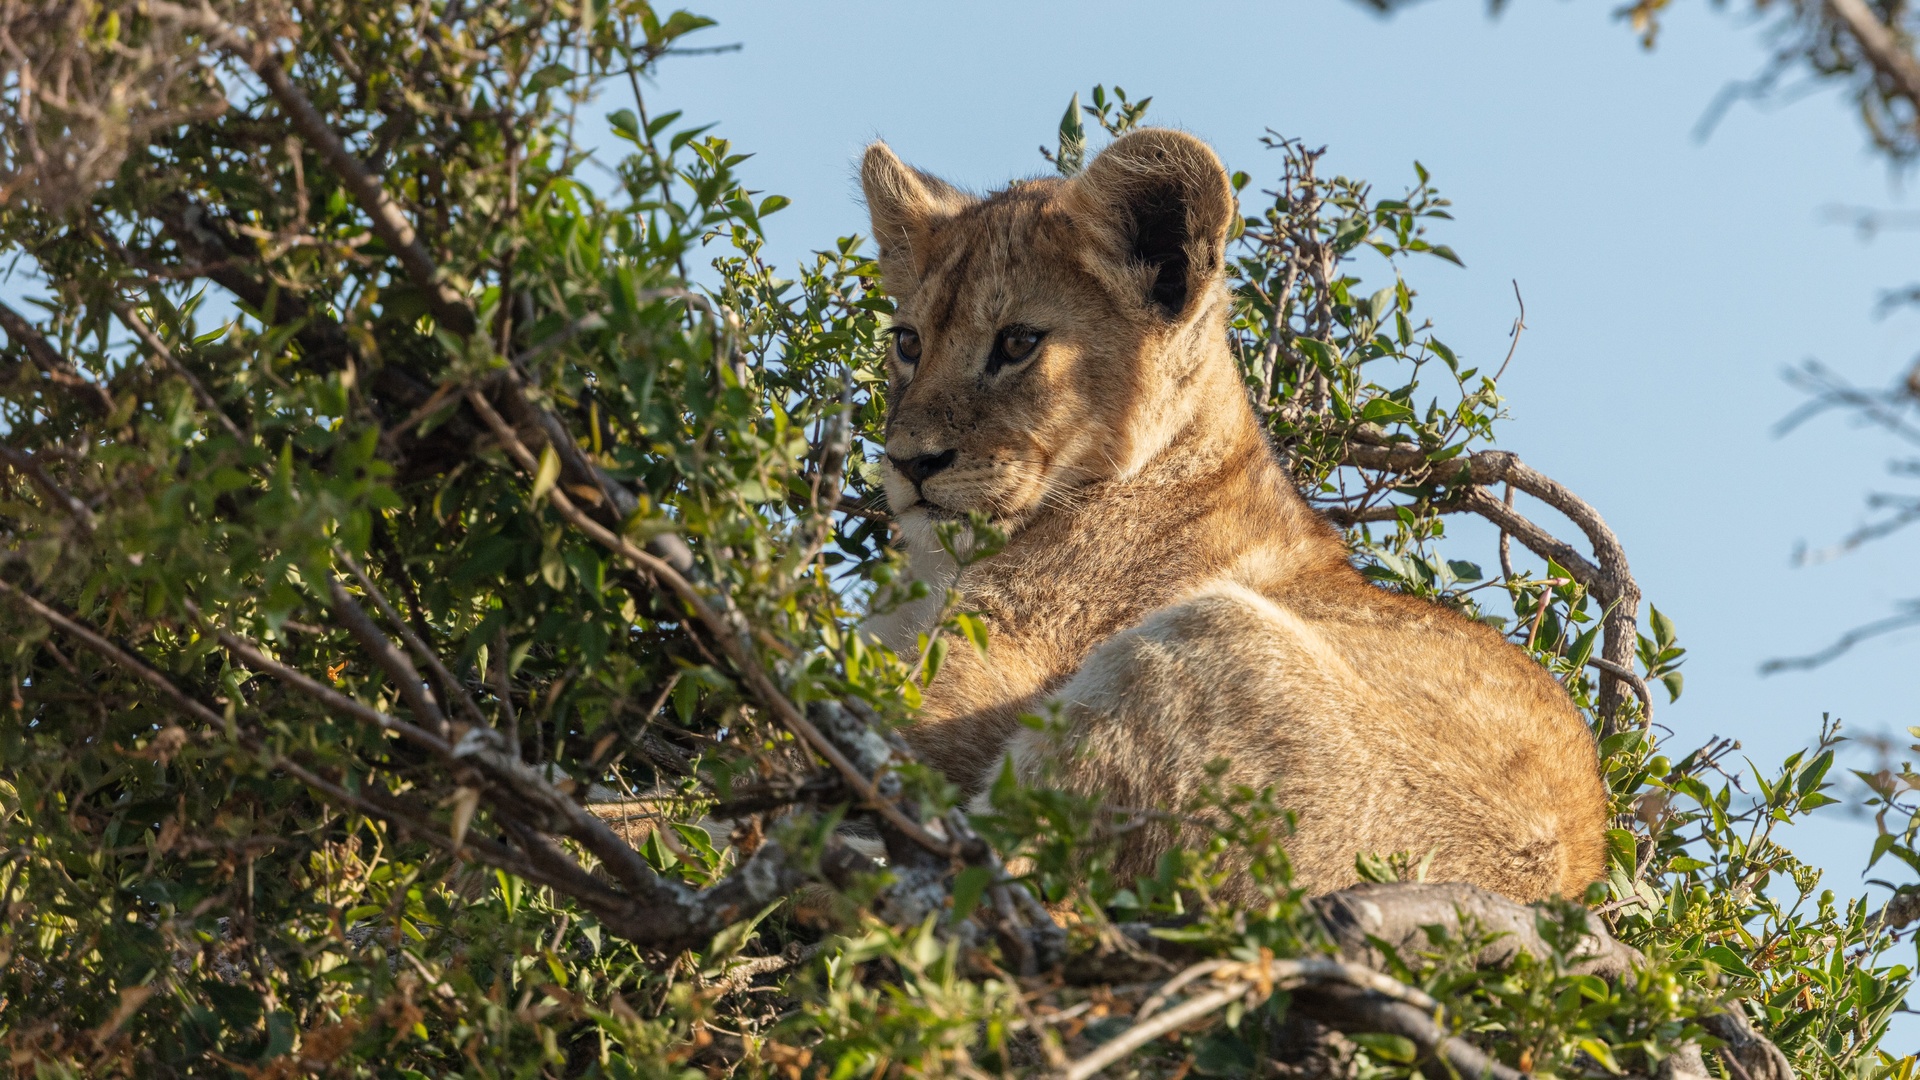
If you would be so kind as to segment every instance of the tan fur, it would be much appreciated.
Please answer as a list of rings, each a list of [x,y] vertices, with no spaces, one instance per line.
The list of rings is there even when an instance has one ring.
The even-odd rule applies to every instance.
[[[1209,761],[1231,758],[1227,781],[1274,789],[1300,822],[1287,847],[1300,883],[1316,893],[1353,883],[1357,852],[1433,854],[1430,878],[1471,882],[1523,900],[1579,893],[1603,872],[1607,802],[1591,735],[1559,685],[1496,631],[1427,602],[1371,587],[1350,564],[1342,539],[1295,491],[1255,420],[1229,350],[1222,252],[1237,205],[1223,168],[1201,141],[1158,128],[1121,137],[1075,179],[1026,181],[979,200],[903,165],[883,143],[868,148],[862,174],[897,326],[919,334],[919,363],[894,355],[886,451],[893,462],[953,450],[952,463],[916,484],[895,464],[886,483],[918,577],[957,590],[990,626],[990,658],[954,648],[908,736],[926,759],[976,792],[1009,753],[1019,772],[1123,806],[1178,805],[1206,781]],[[985,510],[1011,537],[1003,552],[960,570],[937,546],[935,521]],[[869,626],[896,649],[909,653],[939,607],[927,601],[880,613]],[[995,335],[1012,324],[1045,331],[1031,360],[988,372]],[[1146,874],[1176,835],[1152,828],[1129,835],[1118,870]],[[1016,722],[1057,700],[1069,722],[1065,745]]]

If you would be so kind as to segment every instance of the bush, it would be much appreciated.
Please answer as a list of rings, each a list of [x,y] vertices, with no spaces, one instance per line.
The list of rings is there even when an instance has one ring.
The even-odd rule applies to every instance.
[[[1002,783],[991,815],[959,815],[951,788],[889,741],[948,648],[991,648],[979,619],[954,609],[917,660],[888,655],[851,631],[866,596],[900,576],[872,463],[883,406],[878,343],[890,306],[857,237],[842,238],[786,279],[762,259],[760,222],[786,200],[743,188],[727,140],[646,108],[639,78],[706,20],[628,0],[602,5],[172,4],[7,6],[4,239],[37,313],[1,308],[0,654],[11,690],[0,711],[0,1032],[19,1075],[851,1076],[1041,1071],[1077,1077],[1151,1033],[1123,1067],[1184,1077],[1334,1067],[1367,1077],[1436,1069],[1576,1075],[1685,1070],[1693,1047],[1734,1078],[1774,1060],[1743,1042],[1746,1016],[1807,1076],[1911,1077],[1914,1064],[1877,1049],[1910,974],[1885,960],[1902,913],[1840,903],[1771,835],[1826,802],[1836,729],[1768,775],[1727,773],[1728,742],[1675,756],[1652,738],[1650,682],[1680,693],[1675,629],[1655,610],[1640,634],[1638,587],[1598,513],[1490,442],[1501,415],[1497,381],[1434,336],[1403,273],[1456,256],[1426,232],[1447,210],[1425,170],[1400,198],[1317,172],[1319,153],[1275,136],[1272,191],[1252,195],[1233,270],[1247,386],[1306,492],[1352,533],[1355,558],[1383,585],[1434,597],[1499,625],[1563,680],[1599,734],[1619,813],[1610,880],[1587,901],[1530,909],[1405,882],[1366,893],[1389,920],[1356,937],[1340,904],[1292,889],[1272,793],[1221,789],[1188,808],[1217,838],[1133,882],[1103,872],[1108,844],[1129,819],[1101,806]],[[1446,547],[1445,516],[1484,515],[1544,561],[1490,575]],[[1089,134],[1138,124],[1148,104],[1099,87],[1061,123],[1055,167],[1077,169]],[[614,179],[591,184],[575,122],[606,91],[633,95],[607,117],[620,144]],[[1261,904],[1236,909],[1212,899],[1223,851],[1251,847]],[[1506,484],[1570,514],[1594,554],[1552,536],[1488,490]],[[1913,812],[1892,787],[1875,851],[1918,869]],[[1360,869],[1380,883],[1419,879],[1417,857],[1381,852]],[[849,844],[846,822],[883,837],[884,869]]]

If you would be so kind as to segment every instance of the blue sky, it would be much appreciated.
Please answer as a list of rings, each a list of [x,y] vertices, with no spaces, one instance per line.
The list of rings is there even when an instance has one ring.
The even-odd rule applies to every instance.
[[[1902,232],[1868,242],[1824,213],[1833,205],[1904,206],[1898,180],[1872,155],[1843,98],[1820,92],[1771,109],[1736,104],[1704,142],[1694,132],[1716,93],[1758,70],[1767,55],[1757,26],[1698,4],[1682,5],[1650,54],[1604,4],[1516,0],[1498,21],[1475,2],[1436,0],[1386,21],[1341,2],[853,3],[775,4],[714,0],[698,7],[721,22],[701,43],[742,42],[740,52],[666,60],[651,95],[654,109],[679,108],[758,155],[743,169],[751,184],[795,199],[768,223],[772,253],[785,263],[864,226],[853,164],[866,141],[884,136],[906,160],[976,190],[1047,169],[1034,148],[1050,140],[1068,94],[1099,82],[1154,96],[1153,119],[1198,133],[1260,185],[1277,167],[1257,141],[1267,127],[1329,147],[1329,167],[1397,192],[1420,159],[1456,206],[1436,237],[1464,256],[1465,270],[1427,261],[1407,270],[1441,336],[1472,361],[1498,363],[1514,313],[1511,280],[1525,293],[1529,327],[1504,386],[1513,415],[1501,443],[1589,498],[1618,529],[1646,595],[1673,618],[1690,653],[1686,696],[1659,716],[1688,747],[1715,733],[1739,738],[1755,762],[1772,762],[1809,740],[1828,711],[1862,734],[1916,725],[1919,630],[1887,636],[1813,673],[1759,676],[1763,659],[1811,650],[1920,591],[1906,536],[1811,569],[1790,565],[1796,544],[1827,544],[1866,518],[1863,496],[1891,486],[1882,465],[1902,449],[1884,435],[1829,418],[1781,440],[1768,429],[1802,399],[1780,379],[1782,368],[1813,357],[1865,384],[1890,381],[1920,348],[1920,314],[1873,317],[1878,292],[1920,277]],[[1838,813],[1794,837],[1842,894],[1857,891],[1871,826]],[[1462,527],[1460,555],[1493,565],[1489,535]]]

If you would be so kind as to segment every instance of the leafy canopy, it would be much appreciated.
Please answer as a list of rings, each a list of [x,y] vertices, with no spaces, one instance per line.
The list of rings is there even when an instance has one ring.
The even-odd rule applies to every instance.
[[[889,655],[850,631],[867,595],[900,577],[873,464],[884,406],[879,343],[890,307],[858,237],[839,238],[786,277],[763,258],[762,221],[787,201],[742,185],[740,152],[713,129],[648,110],[643,81],[708,20],[642,3],[325,1],[182,7],[156,1],[5,7],[8,53],[0,238],[12,258],[0,369],[0,657],[8,687],[0,712],[0,1038],[21,1075],[711,1075],[858,1076],[1041,1071],[1124,1030],[1142,992],[1110,981],[1020,983],[1004,948],[960,929],[1000,894],[990,863],[941,870],[936,909],[903,923],[886,874],[831,874],[835,827],[861,803],[770,703],[840,703],[884,728],[907,722],[947,648],[991,648],[981,621],[954,605],[916,661]],[[1657,609],[1640,633],[1636,590],[1563,544],[1534,566],[1488,574],[1448,542],[1445,515],[1485,510],[1484,451],[1502,418],[1496,371],[1457,355],[1417,313],[1411,276],[1462,260],[1427,232],[1450,215],[1426,170],[1397,198],[1319,171],[1320,152],[1275,135],[1242,188],[1234,331],[1250,393],[1309,496],[1351,530],[1355,559],[1383,586],[1429,596],[1494,622],[1562,679],[1593,720],[1617,803],[1610,879],[1590,899],[1648,965],[1614,982],[1578,970],[1576,909],[1542,916],[1548,953],[1482,969],[1474,929],[1389,957],[1389,974],[1445,1002],[1448,1023],[1511,1066],[1553,1076],[1648,1072],[1735,998],[1808,1076],[1910,1077],[1913,1066],[1877,1048],[1910,979],[1864,902],[1840,904],[1773,831],[1827,801],[1835,728],[1774,771],[1729,772],[1730,743],[1676,755],[1655,743],[1646,700],[1596,658],[1679,695],[1683,649]],[[1249,962],[1323,955],[1329,942],[1287,873],[1285,813],[1269,792],[1215,791],[1198,807],[1218,838],[1133,882],[1106,873],[1111,809],[1003,783],[977,829],[1069,923],[1066,951],[1091,956],[1130,918],[1199,957]],[[664,922],[619,921],[597,878],[722,890],[782,852],[777,902],[711,907],[690,949],[649,938]],[[1284,988],[1136,1054],[1143,1073],[1237,1075],[1263,1069]],[[1084,163],[1089,137],[1141,123],[1149,103],[1100,86],[1060,124],[1056,168]],[[1210,899],[1228,845],[1252,846],[1265,902],[1239,910]],[[547,790],[592,802],[637,855],[624,869],[586,825],[526,801]],[[1360,1034],[1353,1067],[1364,1075],[1411,1075],[1418,1048],[1402,1035]],[[724,609],[728,638],[630,552],[645,547]],[[890,780],[937,821],[955,792],[911,765]],[[1893,813],[1871,858],[1920,870],[1912,825]],[[1419,853],[1378,853],[1360,866],[1375,881],[1419,876]],[[615,144],[579,145],[581,119],[605,110]]]

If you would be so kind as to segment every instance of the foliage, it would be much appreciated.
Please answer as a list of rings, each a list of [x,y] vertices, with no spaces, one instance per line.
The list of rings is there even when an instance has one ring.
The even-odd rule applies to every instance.
[[[11,691],[0,705],[0,1037],[20,1075],[855,1076],[1047,1070],[1123,1029],[1145,991],[1111,981],[1021,982],[1005,950],[964,929],[994,902],[987,867],[942,868],[943,906],[890,921],[885,877],[828,875],[833,830],[858,802],[776,716],[751,672],[771,671],[785,697],[906,721],[945,648],[988,644],[965,611],[911,664],[850,632],[867,594],[899,579],[871,463],[884,406],[878,342],[890,306],[856,237],[841,238],[788,280],[764,261],[761,222],[786,200],[742,187],[738,151],[713,131],[648,111],[640,80],[706,20],[642,2],[393,5],[317,0],[283,8],[72,5],[42,60],[121,56],[64,107],[9,118],[7,168],[43,187],[161,57],[184,110],[218,87],[225,109],[132,128],[105,184],[0,205],[0,229],[37,316],[7,320],[0,389],[0,655]],[[1505,1063],[1552,1076],[1649,1072],[1732,995],[1759,1002],[1758,1019],[1809,1077],[1909,1076],[1875,1045],[1909,978],[1861,902],[1839,907],[1771,831],[1825,801],[1832,735],[1744,793],[1718,745],[1672,760],[1589,680],[1600,606],[1564,565],[1491,576],[1442,549],[1471,483],[1439,468],[1490,440],[1501,414],[1496,377],[1456,356],[1414,312],[1416,256],[1461,261],[1425,233],[1447,210],[1425,170],[1400,199],[1317,173],[1318,151],[1274,137],[1280,180],[1240,233],[1235,331],[1251,395],[1315,501],[1354,526],[1355,555],[1380,582],[1471,609],[1535,652],[1594,713],[1619,811],[1611,880],[1590,899],[1650,961],[1614,983],[1577,969],[1578,907],[1542,916],[1548,955],[1476,968],[1477,930],[1392,961]],[[1115,881],[1105,851],[1135,817],[1007,782],[977,826],[1067,922],[1070,957],[1111,949],[1130,919],[1191,958],[1252,962],[1322,955],[1328,942],[1284,860],[1288,817],[1269,792],[1221,791],[1169,812],[1209,823],[1214,842],[1169,856],[1152,880]],[[438,710],[462,748],[489,730],[538,784],[595,799],[657,877],[707,888],[773,850],[835,882],[784,890],[683,950],[653,944],[549,865],[504,788],[414,735]],[[1262,1070],[1290,991],[1273,987],[1133,1059],[1145,1073],[1236,1075]],[[684,540],[689,570],[743,627],[753,666],[619,547]],[[406,679],[346,617],[362,604],[445,665]],[[297,107],[308,100],[419,236],[399,232]],[[1355,1042],[1359,1074],[1408,1076],[1415,1050],[1403,1036],[1364,1035]],[[1109,134],[1141,121],[1147,102],[1096,87],[1085,116]],[[485,416],[498,407],[527,432],[551,418],[566,437],[524,460]],[[1675,632],[1656,612],[1639,651],[1648,678],[1676,674]],[[1262,902],[1236,907],[1215,899],[1223,868],[1251,858]],[[940,778],[908,768],[905,788],[934,821],[955,798]],[[1417,471],[1356,468],[1354,444],[1417,450]],[[1066,172],[1085,156],[1088,125],[1071,109],[1053,160]],[[616,146],[580,147],[578,121],[605,107]],[[1416,853],[1378,853],[1370,877],[1418,876]],[[569,833],[567,854],[591,869],[605,853]],[[18,88],[45,72],[29,63],[0,70]],[[1912,827],[1886,851],[1911,862]]]

